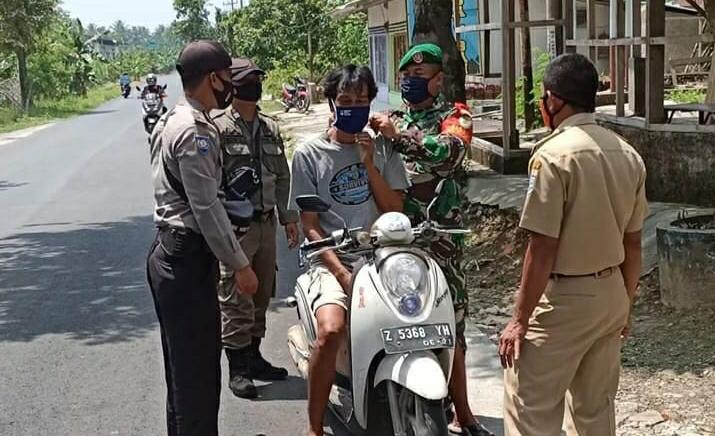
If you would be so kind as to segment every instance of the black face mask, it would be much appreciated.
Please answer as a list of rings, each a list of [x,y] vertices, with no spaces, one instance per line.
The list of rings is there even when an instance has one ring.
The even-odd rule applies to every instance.
[[[239,100],[252,102],[256,102],[260,100],[262,95],[262,82],[256,81],[240,85],[234,88],[234,97]]]
[[[233,93],[234,93],[233,88],[231,81],[227,81],[217,74],[216,77],[222,82],[223,86],[223,90],[219,91],[212,87],[213,93],[217,103],[218,109],[225,109],[231,105]]]

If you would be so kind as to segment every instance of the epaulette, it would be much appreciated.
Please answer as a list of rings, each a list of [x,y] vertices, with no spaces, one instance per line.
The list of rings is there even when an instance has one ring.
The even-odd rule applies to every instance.
[[[210,116],[211,120],[215,120],[214,121],[226,115],[228,113],[224,110],[220,110],[222,111],[218,111],[214,112],[214,114]]]
[[[558,127],[545,137],[536,142],[533,147],[531,153],[532,157],[536,152],[536,151],[548,142],[557,136],[565,131],[565,129],[563,128]]]

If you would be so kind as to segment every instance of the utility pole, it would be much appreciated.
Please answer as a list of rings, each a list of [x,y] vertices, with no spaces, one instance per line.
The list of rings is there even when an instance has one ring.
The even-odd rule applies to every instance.
[[[534,119],[533,88],[533,73],[531,55],[531,50],[530,27],[523,27],[521,30],[521,48],[523,95],[524,100],[523,105],[525,126],[527,131],[533,127]],[[529,17],[528,0],[520,0],[520,21],[525,22],[529,22]]]
[[[309,80],[312,81],[313,79],[313,63],[312,42],[311,31],[309,27],[307,30],[308,46],[309,72],[310,78]]]

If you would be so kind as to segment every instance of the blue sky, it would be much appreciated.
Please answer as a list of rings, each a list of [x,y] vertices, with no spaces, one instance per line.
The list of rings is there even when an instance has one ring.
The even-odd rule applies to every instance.
[[[152,29],[161,24],[169,25],[175,18],[172,0],[61,0],[63,9],[69,12],[71,16],[80,18],[84,24],[91,23],[108,26],[118,20],[123,20],[127,25],[140,26],[145,26]],[[222,0],[214,0],[213,3],[222,4]],[[210,11],[214,10],[214,6],[209,6]]]

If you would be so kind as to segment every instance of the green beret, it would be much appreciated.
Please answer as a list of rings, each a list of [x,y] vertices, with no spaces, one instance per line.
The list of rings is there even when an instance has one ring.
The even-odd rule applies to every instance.
[[[399,65],[399,71],[403,70],[413,63],[418,64],[426,63],[427,64],[435,64],[442,65],[443,54],[440,47],[432,43],[421,43],[413,46],[408,50],[402,58]]]

